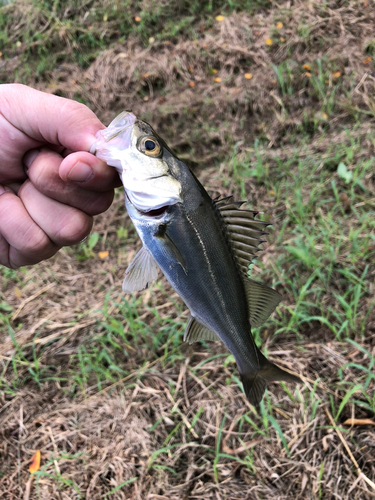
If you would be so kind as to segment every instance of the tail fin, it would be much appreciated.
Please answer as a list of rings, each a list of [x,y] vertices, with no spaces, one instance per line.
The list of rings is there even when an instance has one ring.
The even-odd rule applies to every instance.
[[[299,383],[302,382],[300,378],[285,371],[276,365],[267,360],[262,354],[261,359],[262,367],[256,372],[245,374],[240,374],[246,396],[250,403],[255,406],[258,406],[262,399],[266,388],[266,381],[283,381]]]

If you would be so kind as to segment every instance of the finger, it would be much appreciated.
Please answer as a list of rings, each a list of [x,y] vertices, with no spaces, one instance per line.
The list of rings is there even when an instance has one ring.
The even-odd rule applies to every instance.
[[[0,86],[0,99],[2,113],[6,120],[33,140],[63,146],[73,151],[88,151],[95,139],[95,133],[105,127],[88,107],[78,102],[42,92],[20,84],[5,84]]]
[[[24,152],[26,150],[40,146],[40,142],[34,140],[27,137],[23,132],[19,130],[10,123],[0,111],[0,126],[1,136],[0,159],[0,183],[18,181],[22,181],[26,179],[26,175],[22,166],[21,160]],[[0,109],[2,112],[3,104],[1,100],[1,91],[0,93]]]
[[[77,209],[66,205],[50,198],[39,192],[31,182],[27,181],[20,189],[18,194],[30,216],[56,246],[60,247],[74,244],[79,242],[90,233],[93,221],[92,217]]]
[[[52,199],[83,211],[89,215],[96,215],[103,212],[108,209],[113,200],[114,193],[113,188],[103,192],[98,192],[82,187],[76,183],[70,182],[64,182],[59,175],[59,171],[62,160],[60,155],[46,148],[42,148],[37,155],[32,158],[31,164],[29,163],[28,174],[29,178],[38,191]],[[87,156],[94,158],[92,171],[95,172],[96,157],[87,153]],[[28,157],[24,161],[29,162]],[[91,164],[87,166],[91,169]]]
[[[34,264],[50,257],[56,253],[59,247],[54,244],[30,216],[20,198],[10,191],[5,191],[0,197],[0,263],[11,268],[16,268],[26,265]]]
[[[64,158],[59,169],[59,174],[62,180],[76,183],[85,188],[97,191],[106,191],[122,185],[120,178],[115,168],[109,166],[104,162],[92,154],[84,152],[76,152],[78,153],[73,153]]]

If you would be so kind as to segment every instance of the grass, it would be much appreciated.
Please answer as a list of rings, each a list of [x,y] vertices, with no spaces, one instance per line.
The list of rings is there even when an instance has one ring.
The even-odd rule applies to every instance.
[[[373,54],[373,6],[351,1],[340,4],[312,2],[308,11],[300,4],[251,2],[139,2],[34,2],[31,6],[18,1],[0,8],[0,82],[18,81],[87,103],[106,124],[130,102],[137,115],[149,121],[179,156],[191,164],[209,192],[248,200],[248,206],[263,212],[260,217],[273,224],[264,250],[252,266],[252,276],[276,288],[284,298],[267,323],[252,332],[256,342],[273,361],[304,376],[304,385],[270,384],[258,413],[246,401],[232,355],[218,343],[183,344],[182,337],[189,313],[164,279],[143,293],[124,297],[120,291],[124,271],[140,244],[123,206],[123,194],[119,191],[109,212],[97,217],[92,235],[78,246],[62,250],[54,259],[19,271],[1,268],[0,315],[0,490],[2,497],[25,495],[30,457],[40,448],[43,463],[30,485],[34,498],[195,498],[320,498],[367,499],[374,493],[369,483],[357,479],[356,466],[337,436],[336,424],[365,477],[374,482],[375,434],[372,426],[345,426],[346,418],[373,418],[375,411],[374,338],[375,326],[374,271],[375,246]]]
[[[199,36],[199,30],[212,28],[214,21],[215,13],[229,13],[244,9],[250,13],[267,6],[267,2],[237,1],[225,2],[221,0],[202,2],[196,0],[192,2],[181,1],[177,5],[170,0],[160,3],[152,1],[105,1],[91,5],[82,0],[78,0],[67,4],[61,0],[53,2],[37,0],[29,4],[20,2],[3,7],[0,13],[0,45],[6,49],[5,57],[19,57],[28,64],[26,68],[17,68],[20,79],[24,83],[34,74],[37,79],[46,77],[49,72],[59,64],[76,63],[82,68],[87,68],[102,50],[107,49],[110,43],[126,41],[129,37],[136,37],[142,45],[147,47],[155,41],[175,41],[182,37],[190,36],[194,38]],[[22,11],[17,5],[23,5]],[[28,15],[21,15],[25,10]],[[37,24],[39,29],[35,30]]]

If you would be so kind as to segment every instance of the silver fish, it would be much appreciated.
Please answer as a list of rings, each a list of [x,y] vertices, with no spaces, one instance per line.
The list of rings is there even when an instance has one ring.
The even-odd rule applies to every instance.
[[[233,355],[236,361],[246,395],[250,403],[256,406],[261,402],[268,381],[283,381],[302,382],[298,377],[287,372],[267,360],[255,344],[251,332],[251,327],[258,327],[267,319],[281,300],[281,296],[274,290],[249,278],[248,269],[257,251],[268,224],[254,218],[257,212],[240,209],[242,202],[235,202],[232,197],[211,199],[203,187],[189,168],[173,154],[165,143],[146,122],[139,120],[130,112],[124,111],[106,129],[98,132],[96,141],[90,151],[117,169],[124,185],[127,210],[144,245],[126,271],[123,287],[124,292],[128,293],[143,289],[156,279],[158,266],[190,310],[191,314],[186,327],[184,340],[190,343],[202,340],[221,340]]]

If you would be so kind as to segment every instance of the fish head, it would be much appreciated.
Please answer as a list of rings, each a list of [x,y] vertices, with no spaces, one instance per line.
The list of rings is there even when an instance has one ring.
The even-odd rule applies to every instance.
[[[110,123],[106,129],[99,131],[96,135],[96,140],[89,151],[118,170],[126,193],[127,206],[132,205],[140,214],[152,216],[158,215],[162,208],[166,208],[182,201],[182,187],[167,159],[170,154],[165,144],[157,135],[149,124],[136,118],[134,114],[129,111],[124,111]]]

